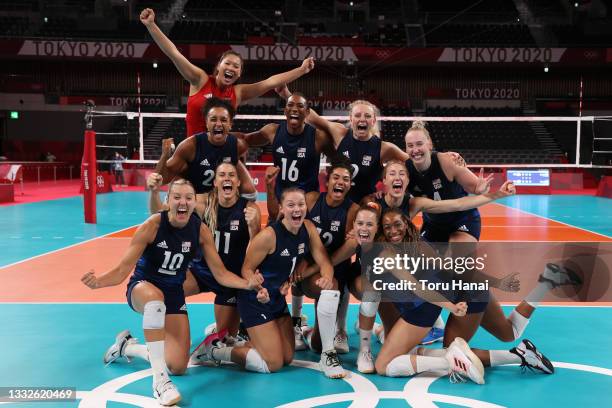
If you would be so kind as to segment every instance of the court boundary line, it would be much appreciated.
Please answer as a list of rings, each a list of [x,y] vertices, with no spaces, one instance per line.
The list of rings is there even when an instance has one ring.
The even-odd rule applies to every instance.
[[[80,245],[88,243],[92,241],[104,238],[108,238],[108,236],[114,234],[115,234],[138,226],[142,224],[137,224],[121,229],[99,236],[92,238],[76,243],[57,249],[46,252],[41,254],[26,258],[22,260],[9,264],[0,266],[0,273],[4,269],[20,264],[24,262],[36,259],[40,257],[48,255],[74,247]]]
[[[576,226],[544,216],[537,214],[521,209],[513,207],[509,205],[500,203],[499,202],[489,203],[494,204],[504,206],[504,207],[519,211],[524,213],[530,215],[561,224],[570,227],[587,232],[609,239],[612,239],[612,237],[593,231],[580,227]],[[571,241],[574,242],[576,241]]]
[[[0,307],[3,305],[127,305],[127,301],[119,302],[110,302],[106,301],[94,302],[60,302],[56,301],[42,302],[0,302]],[[537,308],[546,307],[546,308],[557,307],[588,308],[612,308],[612,302],[588,302],[593,304],[581,304],[577,302],[545,302],[539,304]],[[522,302],[499,302],[501,306],[505,306],[510,307],[519,305]],[[187,305],[214,305],[214,302],[188,302]],[[358,306],[360,302],[351,302],[350,305]],[[307,304],[313,304],[312,299],[309,303],[305,298],[304,303]]]

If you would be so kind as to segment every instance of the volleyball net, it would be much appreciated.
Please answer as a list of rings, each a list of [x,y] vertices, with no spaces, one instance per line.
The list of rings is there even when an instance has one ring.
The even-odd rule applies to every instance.
[[[545,164],[555,167],[579,167],[610,166],[612,158],[612,116],[432,116],[380,116],[378,120],[382,139],[396,144],[404,150],[404,135],[414,120],[426,121],[436,149],[443,151],[456,151],[462,154],[470,166],[486,165],[503,167],[508,164],[519,164],[527,167]],[[118,151],[128,159],[127,163],[155,163],[161,154],[161,139],[173,137],[176,145],[185,138],[184,113],[153,113],[93,111],[93,119],[115,117],[111,130],[97,131],[97,157],[102,160],[110,158],[110,152]],[[285,119],[284,115],[239,115],[235,117],[233,130],[246,133],[257,130],[269,123],[277,123]],[[254,148],[249,152],[248,161],[250,165],[265,165],[265,161],[259,159],[267,150]],[[332,121],[344,122],[348,119],[345,115],[323,116]]]
[[[494,187],[507,179],[513,179],[517,184],[540,188],[533,191],[546,194],[555,188],[569,190],[596,187],[597,181],[584,169],[591,169],[596,175],[609,174],[612,169],[612,116],[379,116],[378,123],[382,139],[395,144],[405,151],[404,136],[414,120],[425,121],[435,147],[438,151],[454,151],[462,155],[468,167],[475,171],[482,167],[495,174]],[[145,185],[147,175],[152,172],[161,154],[162,139],[172,137],[176,146],[185,138],[185,113],[152,113],[97,111],[93,108],[88,110],[86,121],[95,132],[94,153],[89,162],[95,163],[95,172],[88,173],[88,181],[95,179],[99,191],[110,191],[113,184]],[[249,148],[246,162],[258,192],[265,192],[265,168],[272,165],[272,147]],[[233,130],[245,133],[256,131],[269,123],[278,123],[285,119],[284,115],[239,114],[234,118]],[[347,114],[322,117],[343,123],[347,121]],[[323,156],[320,180],[324,180],[326,160]],[[121,168],[122,181],[118,181],[116,168]],[[104,125],[97,129],[98,122]]]

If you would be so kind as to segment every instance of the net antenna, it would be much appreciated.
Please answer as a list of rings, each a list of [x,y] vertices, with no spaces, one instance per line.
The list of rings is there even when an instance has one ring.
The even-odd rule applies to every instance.
[[[84,102],[85,108],[86,106],[86,112],[84,117],[85,125],[85,126],[87,130],[91,130],[93,127],[93,119],[95,107],[95,103],[92,100],[88,99],[88,100]]]

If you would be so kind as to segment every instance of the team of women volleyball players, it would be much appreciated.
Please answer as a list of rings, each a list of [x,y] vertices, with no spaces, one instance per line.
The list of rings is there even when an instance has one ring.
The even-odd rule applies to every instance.
[[[408,243],[419,253],[438,255],[455,247],[434,248],[428,243],[463,242],[474,251],[482,227],[477,207],[515,193],[512,183],[506,182],[495,192],[489,191],[493,178],[471,173],[456,154],[436,152],[424,122],[414,122],[405,135],[405,150],[381,140],[377,126],[378,107],[361,99],[350,104],[347,125],[328,121],[309,109],[307,97],[284,86],[315,68],[311,57],[299,67],[253,84],[236,84],[244,67],[240,55],[230,50],[222,55],[211,76],[187,60],[155,24],[153,11],[145,8],[140,17],[154,40],[190,84],[187,114],[188,137],[173,150],[170,139],[165,140],[157,170],[148,177],[151,215],[137,230],[118,266],[104,273],[86,272],[81,281],[92,289],[121,284],[131,273],[126,292],[128,305],[142,316],[145,344],[141,344],[126,330],[120,333],[103,357],[105,363],[138,357],[150,362],[153,372],[153,394],[161,405],[173,405],[182,399],[170,376],[184,374],[188,365],[236,364],[251,372],[266,373],[278,371],[293,360],[295,351],[309,349],[320,354],[320,370],[332,380],[347,375],[338,356],[349,351],[346,323],[350,295],[359,300],[357,371],[388,376],[410,376],[424,371],[446,372],[454,382],[467,378],[479,384],[484,384],[484,367],[515,363],[550,375],[555,369],[528,339],[520,339],[538,303],[554,286],[577,283],[563,269],[547,268],[528,297],[506,317],[494,296],[495,290],[518,291],[518,281],[514,275],[498,279],[484,275],[495,289],[475,297],[462,292],[415,291],[414,295],[386,302],[371,286],[361,262],[374,243]],[[241,102],[274,89],[285,99],[284,120],[248,134],[231,129],[236,108]],[[266,170],[268,224],[263,228],[253,182],[241,159],[249,146],[272,145],[274,164]],[[201,343],[192,350],[185,298],[203,292],[215,293],[214,324]],[[472,350],[468,343],[480,325],[503,342],[517,342],[510,350]],[[314,299],[316,314],[311,328],[305,324],[302,314],[303,296]],[[322,153],[327,159],[325,189],[318,184]],[[372,334],[383,344],[376,358],[371,353]],[[411,221],[418,212],[424,213],[420,232]],[[443,348],[428,348],[421,345],[442,339]],[[450,312],[445,327],[440,318],[442,308]],[[165,201],[160,198],[160,186],[169,184]],[[379,254],[394,256],[386,246]],[[291,313],[285,299],[291,293]],[[378,313],[383,324],[374,323]]]

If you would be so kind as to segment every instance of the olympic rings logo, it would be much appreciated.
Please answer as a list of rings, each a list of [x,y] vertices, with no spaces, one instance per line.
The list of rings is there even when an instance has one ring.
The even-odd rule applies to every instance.
[[[484,401],[464,397],[429,392],[429,387],[445,373],[423,373],[407,379],[402,391],[381,391],[371,381],[361,374],[349,371],[349,375],[343,379],[352,387],[353,391],[341,393],[323,395],[283,404],[278,408],[303,408],[352,401],[351,407],[369,408],[377,406],[381,399],[389,399],[402,400],[414,407],[436,407],[437,402],[473,408],[504,408],[504,406]],[[106,406],[107,402],[118,402],[146,408],[160,407],[154,397],[118,392],[121,388],[152,375],[152,369],[146,369],[116,378],[101,385],[89,391],[77,391],[76,397],[80,402],[78,408],[96,408],[102,406]],[[612,370],[596,366],[559,362],[553,362],[555,368],[559,368],[592,373],[612,377]],[[320,371],[318,362],[299,360],[293,360],[292,366]]]

